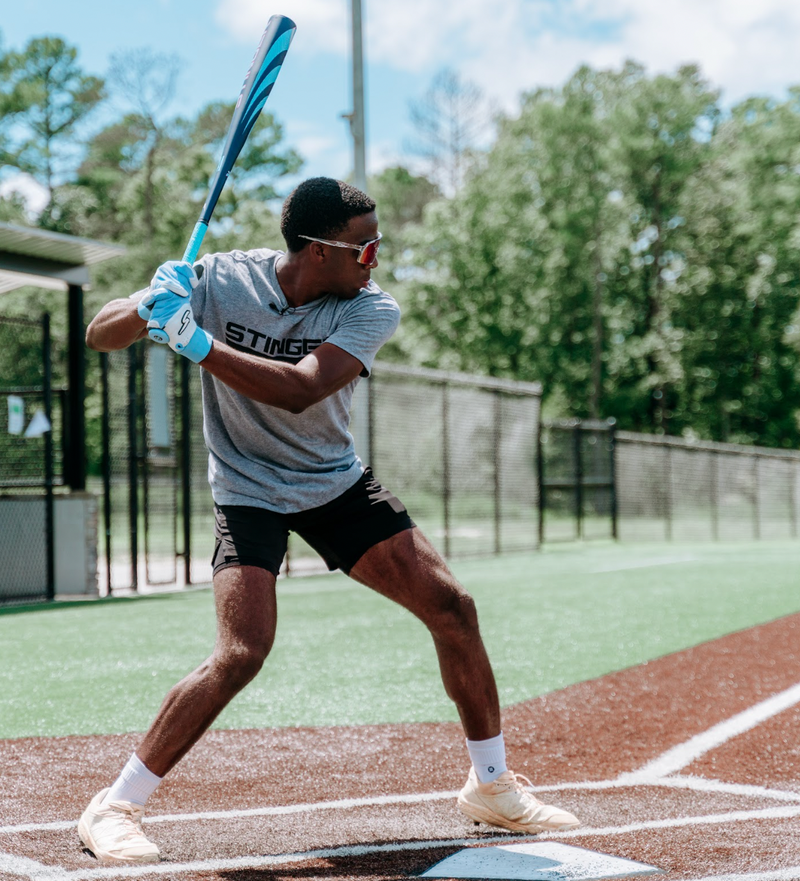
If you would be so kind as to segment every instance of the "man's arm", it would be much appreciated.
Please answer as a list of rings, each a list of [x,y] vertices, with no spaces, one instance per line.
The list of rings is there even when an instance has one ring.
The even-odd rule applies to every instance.
[[[203,368],[234,390],[253,400],[295,413],[300,413],[342,388],[358,377],[363,369],[362,362],[334,344],[324,343],[296,364],[270,360],[238,351],[215,339],[210,352],[200,363]]]
[[[89,348],[103,352],[108,352],[124,349],[147,335],[147,322],[139,316],[137,311],[138,301],[125,298],[111,301],[106,304],[88,326],[86,333],[86,343]]]
[[[359,360],[333,344],[323,344],[295,364],[269,360],[238,351],[215,339],[211,351],[200,363],[203,368],[236,391],[254,400],[295,413],[299,413],[337,391],[359,376],[364,367]],[[147,336],[147,322],[138,315],[136,300],[122,299],[112,301],[105,305],[89,325],[86,335],[87,345],[94,350],[106,352],[120,350]]]

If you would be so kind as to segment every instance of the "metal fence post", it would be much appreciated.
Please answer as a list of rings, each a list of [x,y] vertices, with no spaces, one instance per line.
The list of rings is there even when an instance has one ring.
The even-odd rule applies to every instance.
[[[42,317],[43,379],[44,404],[45,414],[50,426],[44,434],[45,466],[45,499],[47,590],[46,595],[48,600],[55,599],[55,540],[54,517],[54,496],[53,492],[54,478],[53,458],[52,409],[52,371],[50,315],[46,313]]]
[[[618,504],[617,485],[616,462],[616,420],[610,418],[607,423],[608,424],[609,462],[611,523],[612,539],[618,540]]]
[[[712,527],[712,537],[715,541],[719,539],[719,456],[712,456],[711,479],[711,505]]]
[[[444,556],[449,558],[451,549],[450,536],[450,494],[451,488],[449,438],[449,385],[445,381],[442,386],[442,416],[443,430],[442,434],[443,454],[443,503],[444,525]]]
[[[107,587],[107,595],[111,596],[113,592],[112,579],[112,564],[111,491],[110,412],[109,385],[109,354],[102,351],[99,355],[101,379],[101,405],[102,409],[101,428],[102,456],[103,512],[104,537]]]
[[[754,485],[753,494],[753,515],[754,539],[760,540],[761,536],[760,523],[760,477],[759,460],[757,456],[753,456],[753,481]]]
[[[190,384],[190,361],[183,357],[180,361],[180,384],[181,394],[180,421],[181,431],[180,435],[181,491],[184,580],[185,585],[191,584],[191,536],[192,514],[191,487],[191,440],[190,433],[191,429]]]
[[[494,401],[493,416],[493,445],[494,511],[494,554],[501,554],[502,503],[501,490],[501,460],[500,450],[502,439],[501,423],[502,411],[502,400],[499,391],[495,390],[493,394]]]
[[[664,448],[665,456],[665,477],[664,481],[665,491],[665,525],[666,539],[671,540],[673,536],[672,531],[672,447],[667,443]]]
[[[573,443],[575,478],[575,503],[576,525],[576,537],[580,540],[583,536],[583,468],[581,442],[582,422],[578,420],[573,429]]]
[[[138,518],[139,514],[138,495],[138,434],[137,430],[138,416],[137,376],[138,368],[137,346],[133,345],[128,350],[128,439],[129,467],[128,471],[129,485],[129,526],[131,565],[131,587],[133,591],[138,591]]]

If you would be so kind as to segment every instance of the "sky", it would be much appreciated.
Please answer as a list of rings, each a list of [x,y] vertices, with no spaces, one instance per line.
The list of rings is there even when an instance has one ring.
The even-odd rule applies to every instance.
[[[787,86],[800,82],[800,2],[794,0],[483,0],[362,0],[367,110],[367,167],[370,174],[390,165],[416,162],[408,147],[415,137],[409,114],[411,103],[422,99],[437,72],[447,68],[479,86],[495,106],[513,115],[525,90],[562,84],[582,62],[598,68],[618,68],[627,58],[641,62],[651,73],[675,71],[681,63],[695,62],[729,105],[753,93],[784,97]],[[284,126],[286,141],[307,160],[302,175],[348,176],[353,166],[349,127],[341,115],[351,111],[350,0],[141,0],[123,5],[110,0],[0,0],[2,48],[21,50],[33,36],[58,35],[79,50],[79,62],[86,72],[105,76],[112,53],[144,48],[181,57],[181,70],[173,103],[167,109],[168,115],[192,115],[211,100],[235,100],[264,26],[274,12],[290,16],[298,25],[297,34],[267,106]]]

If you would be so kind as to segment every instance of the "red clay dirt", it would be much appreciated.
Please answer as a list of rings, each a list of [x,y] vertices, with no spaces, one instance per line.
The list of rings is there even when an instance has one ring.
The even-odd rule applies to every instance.
[[[511,767],[547,790],[539,797],[576,813],[583,827],[553,837],[566,843],[648,863],[662,869],[665,881],[784,871],[780,881],[800,880],[800,703],[713,747],[676,772],[689,788],[678,788],[675,778],[639,785],[597,785],[638,769],[689,739],[800,683],[800,618],[797,614],[632,668],[506,708],[503,722]],[[460,727],[456,723],[209,732],[149,801],[145,831],[161,846],[163,859],[156,873],[137,873],[135,877],[233,881],[408,878],[463,847],[459,839],[495,844],[506,832],[472,825],[456,810],[452,793],[463,785],[468,762]],[[138,735],[32,738],[0,741],[0,881],[46,878],[126,877],[99,873],[100,865],[80,848],[74,823],[90,797],[112,781],[137,743]],[[305,806],[296,811],[264,812],[279,807]],[[190,817],[210,812],[225,812],[226,816]],[[723,784],[747,784],[736,792]]]

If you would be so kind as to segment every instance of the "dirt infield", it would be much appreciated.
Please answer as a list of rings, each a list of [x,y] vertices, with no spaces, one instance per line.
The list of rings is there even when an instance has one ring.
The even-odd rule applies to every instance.
[[[80,848],[75,827],[78,815],[95,791],[110,783],[136,744],[136,735],[0,741],[0,881],[77,881],[81,879],[127,877],[247,881],[294,879],[401,879],[419,873],[464,845],[533,840],[470,824],[455,810],[454,799],[465,778],[467,759],[460,728],[455,723],[210,732],[159,789],[149,803],[146,830],[162,849],[163,862],[150,869],[102,868]],[[504,726],[511,768],[531,778],[543,799],[566,807],[583,821],[580,829],[545,837],[658,866],[664,879],[747,878],[757,881],[800,880],[800,613],[504,710]]]

